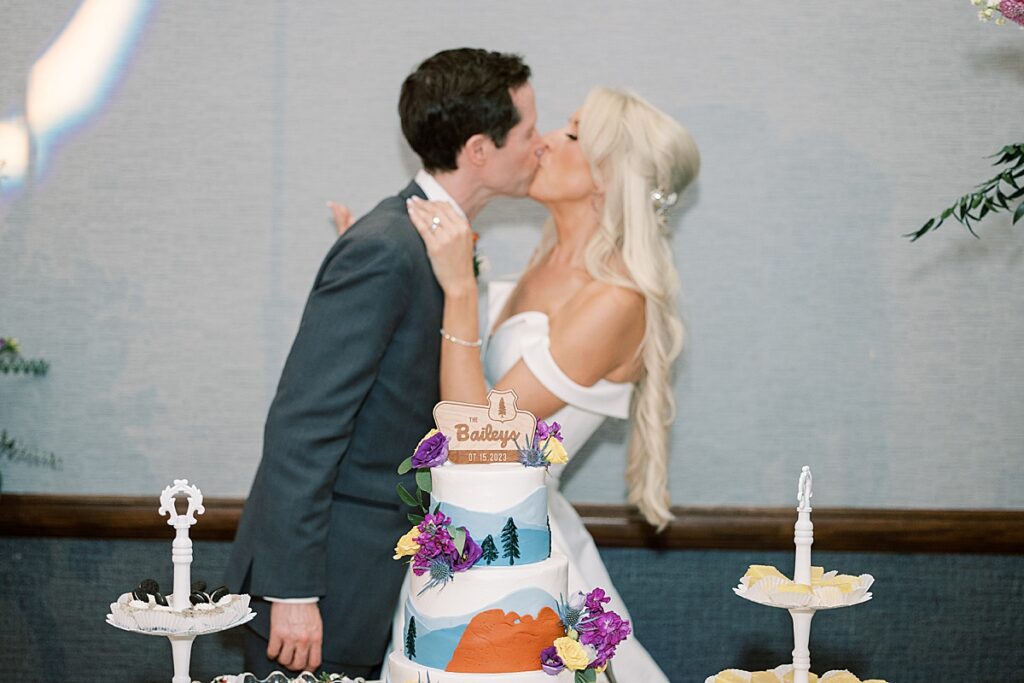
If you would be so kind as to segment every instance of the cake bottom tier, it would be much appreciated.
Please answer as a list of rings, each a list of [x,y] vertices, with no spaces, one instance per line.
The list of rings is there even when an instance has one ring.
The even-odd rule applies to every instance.
[[[573,672],[563,671],[556,676],[547,675],[543,670],[508,673],[459,673],[430,668],[413,662],[398,651],[390,653],[387,664],[388,676],[385,680],[389,683],[569,683],[573,682]]]

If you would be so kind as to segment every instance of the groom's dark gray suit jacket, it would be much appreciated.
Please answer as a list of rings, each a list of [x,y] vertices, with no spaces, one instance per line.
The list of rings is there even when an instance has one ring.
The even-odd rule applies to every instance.
[[[396,496],[397,467],[433,425],[432,408],[439,399],[439,361],[443,295],[434,277],[422,240],[407,216],[405,200],[412,195],[426,196],[414,182],[401,193],[385,200],[345,232],[330,249],[318,273],[266,421],[263,454],[233,545],[227,572],[227,586],[233,591],[280,598],[319,596],[324,626],[324,661],[370,667],[380,663],[389,638],[394,606],[408,565],[392,559],[394,544],[409,528],[408,509]],[[252,623],[265,638],[270,624],[265,614]],[[415,486],[406,475],[406,488]]]

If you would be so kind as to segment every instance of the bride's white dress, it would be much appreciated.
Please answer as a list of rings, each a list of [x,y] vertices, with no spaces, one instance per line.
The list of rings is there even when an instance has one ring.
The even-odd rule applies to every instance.
[[[548,318],[543,312],[527,311],[511,316],[495,329],[488,340],[484,357],[484,373],[490,387],[521,359],[544,386],[568,404],[544,421],[560,423],[564,439],[563,444],[570,457],[582,447],[607,417],[627,419],[634,385],[600,380],[591,387],[581,386],[569,378],[554,362],[548,345]],[[548,471],[548,507],[552,548],[569,559],[568,588],[570,594],[589,591],[596,587],[603,588],[612,601],[606,606],[632,622],[628,611],[610,578],[593,540],[576,511],[559,490],[560,480],[565,465],[551,465]],[[611,670],[617,683],[668,683],[668,679],[636,638],[633,634],[617,647]],[[503,309],[515,282],[493,281],[488,284],[488,318],[490,327]],[[404,618],[401,610],[408,594],[407,580],[399,600],[393,627],[393,643],[403,643]]]

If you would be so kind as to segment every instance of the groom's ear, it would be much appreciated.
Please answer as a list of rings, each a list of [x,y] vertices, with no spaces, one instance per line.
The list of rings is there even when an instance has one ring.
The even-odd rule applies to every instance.
[[[485,165],[491,153],[495,147],[493,142],[487,134],[479,133],[471,136],[466,142],[460,156],[467,164],[473,167],[479,168]]]

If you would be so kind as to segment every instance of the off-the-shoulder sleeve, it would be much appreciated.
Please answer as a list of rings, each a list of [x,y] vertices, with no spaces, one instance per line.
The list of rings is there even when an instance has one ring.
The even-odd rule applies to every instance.
[[[632,388],[632,384],[611,382],[601,379],[592,386],[582,386],[567,376],[555,361],[550,350],[550,338],[546,334],[524,346],[522,359],[531,372],[545,388],[567,404],[592,412],[621,419],[628,418]]]

